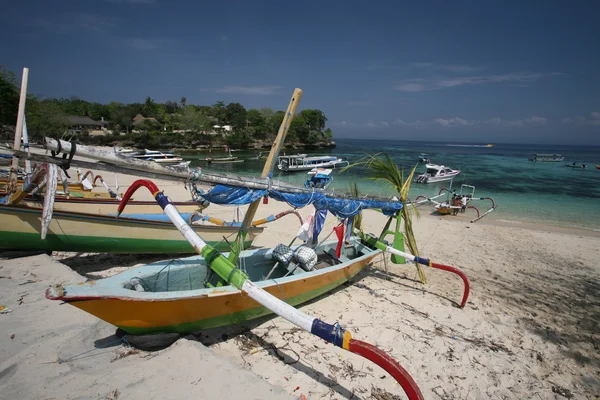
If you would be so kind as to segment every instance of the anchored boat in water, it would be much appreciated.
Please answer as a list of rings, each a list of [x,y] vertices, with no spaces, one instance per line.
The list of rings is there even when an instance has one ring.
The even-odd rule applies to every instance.
[[[419,175],[415,178],[415,182],[420,183],[433,183],[452,180],[456,176],[460,174],[460,170],[454,170],[450,168],[446,167],[442,165],[430,164],[426,164],[427,169],[425,173]]]
[[[166,165],[173,164],[179,164],[185,161],[182,158],[176,155],[169,153],[163,153],[159,151],[145,149],[144,152],[132,155],[129,156],[136,159],[154,161],[158,163]]]
[[[309,177],[304,184],[307,188],[325,189],[333,182],[332,170],[324,168],[315,168],[308,172]]]
[[[532,155],[529,159],[529,161],[538,162],[560,162],[564,161],[564,157],[562,155],[558,154],[537,154],[537,153]]]
[[[278,169],[286,172],[299,171],[306,171],[311,170],[314,168],[338,168],[341,166],[348,166],[350,162],[336,156],[307,156],[307,154],[298,154],[294,155],[284,155],[278,157]]]

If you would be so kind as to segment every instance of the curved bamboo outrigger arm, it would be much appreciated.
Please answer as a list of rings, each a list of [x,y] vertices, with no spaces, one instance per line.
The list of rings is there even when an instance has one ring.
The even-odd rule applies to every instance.
[[[122,212],[127,202],[135,191],[141,187],[146,187],[169,218],[193,247],[207,262],[212,270],[228,283],[245,293],[256,302],[297,326],[339,347],[361,356],[375,363],[391,374],[401,386],[410,400],[423,400],[424,398],[420,390],[410,375],[398,362],[385,352],[373,345],[352,338],[351,333],[343,329],[337,324],[332,325],[304,313],[260,288],[248,279],[247,275],[228,259],[201,239],[182,218],[176,209],[154,183],[148,180],[137,180],[129,188],[124,195],[118,209],[118,215]]]
[[[92,185],[95,185],[95,178],[93,172],[90,170],[88,170],[81,178],[78,183],[82,183],[88,176],[91,176],[90,179],[91,182],[93,182]]]
[[[191,224],[197,221],[207,221],[220,226],[240,226],[243,224],[240,222],[228,222],[218,218],[212,217],[208,215],[203,214],[200,212],[194,212],[188,220],[188,224]],[[273,214],[267,217],[252,221],[251,226],[255,227],[269,223],[279,219],[286,215],[293,214],[297,216],[302,226],[303,222],[301,215],[297,211],[293,210],[288,210],[277,214]]]
[[[94,179],[93,180],[93,186],[96,186],[96,181],[99,179],[101,183],[105,188],[108,192],[111,198],[118,199],[116,200],[121,200],[121,198],[118,194],[108,187],[108,186],[103,179],[104,178],[100,175],[96,175]]]
[[[460,270],[454,267],[432,262],[431,260],[410,254],[396,249],[388,245],[384,242],[371,235],[367,234],[355,229],[355,233],[370,245],[384,251],[387,251],[398,256],[403,257],[410,261],[417,262],[420,264],[434,268],[450,272],[460,276],[464,284],[463,298],[460,304],[460,308],[463,308],[467,302],[470,291],[470,284],[466,275]]]

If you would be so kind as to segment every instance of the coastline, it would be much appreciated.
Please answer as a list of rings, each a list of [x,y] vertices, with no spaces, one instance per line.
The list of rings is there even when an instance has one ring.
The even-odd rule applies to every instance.
[[[483,218],[473,224],[465,213],[456,217],[432,215],[433,207],[420,207],[421,217],[413,223],[421,256],[462,269],[471,280],[471,295],[465,309],[455,307],[463,292],[460,280],[442,271],[426,268],[428,284],[419,284],[413,264],[394,265],[381,259],[352,282],[300,308],[330,323],[338,322],[356,338],[372,343],[391,353],[411,374],[427,398],[529,398],[555,399],[555,390],[568,390],[580,399],[600,392],[600,380],[596,372],[600,357],[597,348],[600,329],[600,241],[597,232]],[[235,326],[207,331],[179,340],[175,345],[157,352],[130,352],[122,343],[113,343],[115,328],[73,307],[44,299],[44,288],[53,283],[78,283],[88,279],[112,275],[137,264],[172,258],[165,254],[156,256],[58,253],[50,257],[45,255],[0,260],[0,303],[13,311],[1,316],[0,350],[7,356],[0,360],[0,391],[28,398],[114,398],[115,389],[124,398],[192,398],[225,395],[217,390],[225,385],[233,398],[297,398],[304,393],[309,400],[322,398],[341,399],[401,395],[399,387],[383,370],[294,328],[282,318],[266,318]],[[270,224],[255,242],[255,246],[271,246],[288,241],[300,227],[295,217],[285,217]],[[190,198],[183,184],[155,180],[160,190],[177,202]],[[379,212],[365,211],[363,219],[365,232],[379,233],[387,218]],[[290,206],[271,200],[258,208],[257,219],[286,210]],[[211,205],[204,213],[229,221],[237,214],[235,208]],[[322,238],[338,223],[331,215],[326,220]],[[118,175],[121,191],[137,177]],[[135,199],[150,200],[152,194],[139,190]],[[94,351],[63,363],[56,362],[90,350]],[[313,211],[309,207],[299,210],[304,219]],[[211,373],[224,367],[226,374]],[[239,207],[242,215],[247,206]]]

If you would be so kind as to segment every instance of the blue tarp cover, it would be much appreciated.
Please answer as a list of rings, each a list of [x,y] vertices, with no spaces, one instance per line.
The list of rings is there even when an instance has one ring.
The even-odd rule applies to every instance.
[[[239,205],[251,203],[267,195],[275,200],[285,202],[296,208],[301,208],[312,204],[318,210],[327,210],[341,218],[349,218],[354,216],[364,209],[381,209],[385,215],[393,215],[402,209],[403,205],[400,201],[384,201],[353,199],[342,199],[329,197],[325,194],[317,191],[310,193],[289,193],[273,190],[258,190],[246,188],[223,185],[217,185],[207,193],[200,195],[209,202],[216,204]]]

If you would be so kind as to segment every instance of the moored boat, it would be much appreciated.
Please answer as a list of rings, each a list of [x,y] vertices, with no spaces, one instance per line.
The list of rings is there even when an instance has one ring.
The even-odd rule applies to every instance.
[[[244,160],[236,156],[232,156],[231,151],[231,150],[227,145],[226,151],[228,151],[229,156],[225,157],[206,157],[205,160],[209,163],[234,163],[243,162]]]
[[[529,161],[538,162],[560,162],[564,161],[564,157],[562,155],[558,154],[539,154],[537,153],[532,155],[529,159]]]
[[[460,174],[460,170],[454,170],[450,168],[446,167],[442,165],[430,164],[426,164],[427,169],[425,173],[419,175],[415,178],[415,182],[420,183],[433,183],[447,181],[451,180],[459,174]]]
[[[284,155],[278,157],[278,169],[286,172],[301,171],[308,171],[314,168],[338,168],[341,166],[348,166],[350,162],[336,156],[309,156],[306,154],[297,154],[295,155]]]
[[[572,164],[565,164],[565,167],[576,168],[582,168],[580,169],[586,168],[586,164],[581,164],[577,162],[573,162]]]
[[[130,157],[143,160],[154,161],[160,164],[168,165],[169,164],[178,164],[184,161],[181,157],[170,153],[164,153],[160,151],[152,150],[145,149],[144,152],[129,155]]]
[[[419,162],[422,163],[430,163],[430,159],[428,154],[424,153],[421,153],[419,156]]]
[[[333,182],[332,170],[324,168],[315,168],[308,172],[309,177],[304,184],[307,188],[325,189]]]

